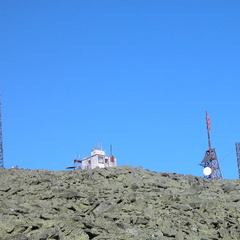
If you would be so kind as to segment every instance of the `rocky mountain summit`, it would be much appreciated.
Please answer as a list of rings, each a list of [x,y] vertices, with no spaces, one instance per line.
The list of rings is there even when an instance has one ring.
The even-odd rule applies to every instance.
[[[190,175],[183,175],[172,173],[160,173],[129,166],[119,166],[121,167],[88,170],[62,171],[14,169],[0,169],[0,240],[42,240],[49,239],[72,240],[86,240],[90,239],[99,240],[111,239],[148,240],[156,239],[160,240],[169,239],[181,240],[185,239],[197,240],[240,239],[240,184],[235,180],[208,180]]]

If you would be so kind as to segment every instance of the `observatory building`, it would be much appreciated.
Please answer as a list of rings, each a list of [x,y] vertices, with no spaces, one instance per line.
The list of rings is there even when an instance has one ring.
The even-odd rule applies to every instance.
[[[74,160],[74,165],[73,167],[69,167],[66,169],[93,169],[98,167],[100,168],[111,167],[115,167],[117,166],[117,162],[115,157],[111,154],[109,155],[111,156],[107,156],[105,151],[101,149],[96,148],[91,151],[91,156],[87,157],[85,157],[81,160],[77,159]],[[81,166],[77,166],[80,162]]]

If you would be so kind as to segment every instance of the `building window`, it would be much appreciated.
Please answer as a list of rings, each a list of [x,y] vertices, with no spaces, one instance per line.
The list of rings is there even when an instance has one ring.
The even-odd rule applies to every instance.
[[[104,158],[102,156],[98,156],[98,163],[104,164],[102,163],[104,163]]]
[[[91,164],[91,160],[88,160],[88,164],[90,165]]]
[[[106,157],[105,162],[106,163],[108,163],[108,159]]]

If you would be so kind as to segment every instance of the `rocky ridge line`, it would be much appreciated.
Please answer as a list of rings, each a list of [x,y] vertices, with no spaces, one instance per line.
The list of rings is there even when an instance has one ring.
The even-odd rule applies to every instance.
[[[210,181],[203,178],[187,175],[164,173],[159,173],[130,166],[119,166],[121,167],[89,170],[62,171],[11,169],[0,169],[0,240],[36,240],[55,239],[66,240],[111,239],[148,240],[155,239],[162,240],[167,239],[184,240],[182,239],[199,240],[240,239],[240,186],[237,180],[216,180]]]

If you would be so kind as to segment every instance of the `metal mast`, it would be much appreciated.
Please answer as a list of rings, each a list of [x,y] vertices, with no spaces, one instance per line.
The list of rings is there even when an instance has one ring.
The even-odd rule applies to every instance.
[[[209,118],[208,113],[206,110],[206,121],[207,129],[208,141],[208,145],[209,149],[205,152],[205,156],[201,163],[200,164],[203,168],[204,166],[203,174],[204,172],[204,177],[208,179],[222,179],[222,176],[220,168],[218,161],[217,155],[215,149],[211,147],[210,128],[211,130],[210,121],[210,116]]]
[[[238,168],[239,180],[240,178],[240,143],[239,142],[235,144],[236,146],[236,152],[237,158]]]
[[[1,101],[1,95],[0,98],[0,168],[4,168],[4,164],[3,151],[3,146],[2,131],[2,123],[1,108],[1,104],[2,106]]]

